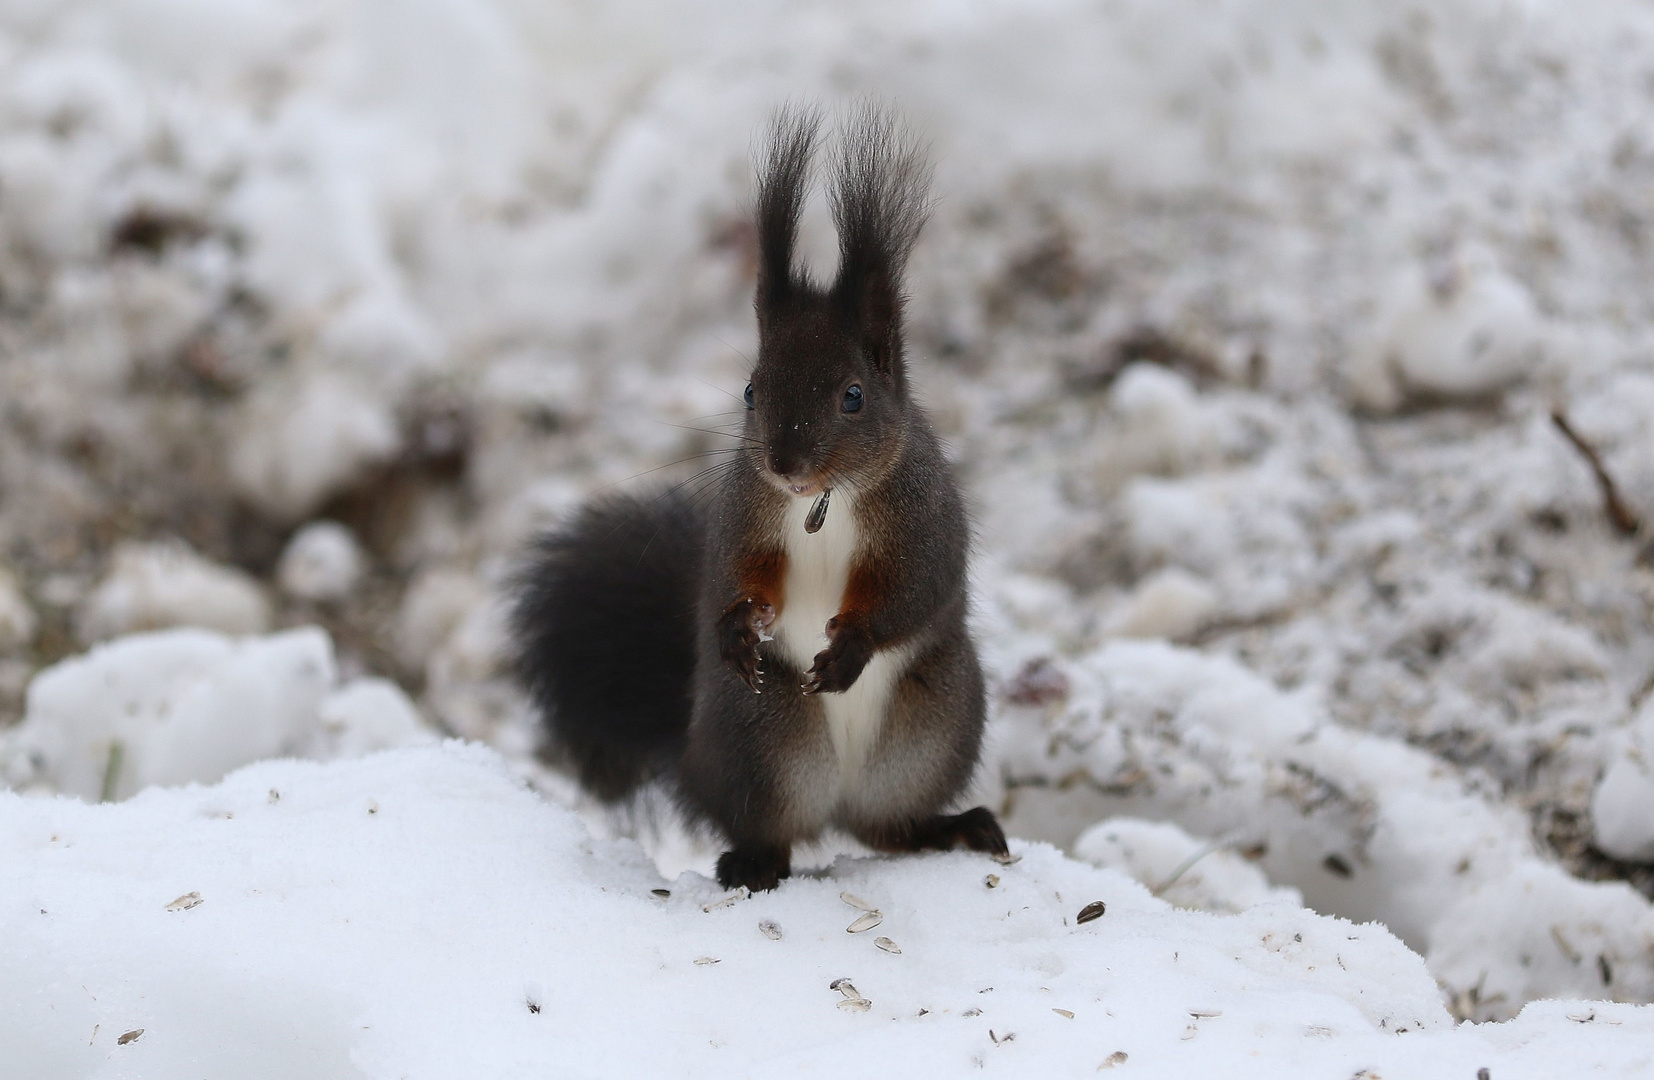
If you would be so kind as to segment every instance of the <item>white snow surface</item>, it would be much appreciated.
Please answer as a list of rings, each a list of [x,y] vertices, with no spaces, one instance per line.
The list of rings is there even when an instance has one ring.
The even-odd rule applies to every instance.
[[[1016,844],[1020,862],[1004,868],[976,854],[842,860],[779,891],[716,906],[725,894],[698,874],[664,882],[633,843],[593,841],[574,815],[528,791],[491,750],[454,743],[327,765],[287,761],[251,765],[214,786],[151,790],[115,807],[0,794],[0,858],[35,869],[0,880],[0,926],[9,954],[0,972],[0,1039],[11,1075],[39,1080],[231,1074],[256,1078],[808,1075],[849,1070],[873,1075],[1090,1075],[1113,1058],[1126,1076],[1401,1075],[1423,1077],[1631,1076],[1654,1065],[1654,1016],[1636,1006],[1538,1004],[1507,1024],[1454,1027],[1421,960],[1386,931],[1271,903],[1231,917],[1173,910],[1122,874],[1084,867],[1042,844]],[[863,933],[846,932],[860,913],[841,892],[878,909],[884,921]],[[1106,913],[1080,925],[1078,911],[1097,900]]]
[[[2,796],[7,897],[52,893],[45,917],[7,906],[0,985],[57,988],[0,1013],[50,1075],[172,1075],[192,1060],[244,1075],[465,1075],[453,1061],[528,1069],[557,1033],[568,1072],[598,1071],[603,1039],[680,1071],[765,1071],[788,1051],[796,1072],[863,1061],[1091,1072],[1118,1048],[1141,1071],[1259,1075],[1631,1075],[1648,1068],[1646,1006],[1654,997],[1654,551],[1653,137],[1646,128],[1654,12],[1622,3],[989,0],[539,3],[528,0],[0,0],[0,763],[9,786],[119,805]],[[565,811],[515,789],[475,746],[334,761],[447,733],[478,741],[604,835],[633,831],[661,867],[706,867],[712,845],[646,813],[598,815],[534,758],[535,727],[505,667],[504,592],[524,540],[595,493],[685,481],[719,449],[753,354],[750,151],[770,109],[790,98],[841,110],[864,93],[894,101],[932,143],[939,200],[910,268],[913,378],[955,457],[977,518],[976,613],[994,701],[990,744],[973,798],[1000,809],[1012,833],[1105,863],[1205,915],[1167,911],[1123,879],[1029,844],[1000,887],[1032,890],[1003,919],[977,859],[834,860],[773,895],[702,915],[708,884],[684,877],[663,905],[635,848],[585,838]],[[824,928],[840,887],[877,895],[900,956]],[[49,959],[79,957],[119,1009],[161,1011],[137,1039]],[[1624,536],[1554,410],[1599,453],[1638,529]],[[1361,962],[1331,978],[1328,915],[1384,924],[1359,933]],[[805,212],[806,256],[825,273],[835,249],[821,199]],[[398,818],[353,810],[385,796],[430,830],[373,848]],[[1007,1016],[960,1017],[988,969],[1020,973],[989,995]],[[259,800],[308,776],[316,817]],[[1309,944],[1254,965],[1277,919]],[[284,883],[254,897],[232,874],[268,862]],[[846,1013],[824,983],[843,974],[874,1004]],[[1074,950],[1123,925],[1119,965]],[[1081,937],[1072,890],[1110,901]],[[694,966],[677,942],[702,926],[714,964]],[[1402,1036],[1383,1005],[1428,1001]],[[939,907],[959,954],[927,950]],[[808,994],[794,967],[772,956],[810,947]],[[1160,941],[1206,957],[1190,976]],[[52,814],[85,846],[50,843]],[[1209,991],[1225,1015],[1187,1018]],[[1509,1024],[1447,1030],[1450,1015]]]

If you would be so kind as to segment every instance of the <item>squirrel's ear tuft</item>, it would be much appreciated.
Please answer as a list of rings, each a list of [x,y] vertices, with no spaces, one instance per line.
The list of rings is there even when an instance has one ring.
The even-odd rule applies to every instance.
[[[756,214],[758,249],[758,283],[756,301],[760,317],[784,300],[797,283],[793,263],[800,216],[809,191],[811,162],[818,141],[821,119],[818,109],[788,105],[778,110],[771,119],[767,150],[760,165]]]
[[[866,101],[856,109],[843,131],[840,167],[829,198],[840,241],[840,268],[832,292],[860,333],[864,347],[877,369],[900,377],[902,365],[902,281],[906,262],[929,213],[932,168],[925,153],[887,107]]]

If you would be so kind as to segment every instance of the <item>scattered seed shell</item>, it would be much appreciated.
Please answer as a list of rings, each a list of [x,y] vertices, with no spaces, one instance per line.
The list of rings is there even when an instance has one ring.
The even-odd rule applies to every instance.
[[[883,920],[883,914],[875,909],[864,913],[851,923],[847,928],[847,932],[852,934],[859,933],[869,930],[881,924]]]
[[[181,911],[193,908],[203,903],[203,899],[198,892],[191,892],[177,898],[166,906],[166,911]]]
[[[872,912],[877,910],[873,905],[846,891],[840,893],[840,900],[852,907],[865,912]]]
[[[1004,855],[995,855],[991,856],[995,861],[1004,866],[1008,866],[1013,865],[1021,861],[1022,856],[1015,854],[1008,854]]]
[[[1077,924],[1083,924],[1101,917],[1105,914],[1106,906],[1103,901],[1093,901],[1081,909],[1076,918]]]
[[[985,876],[984,883],[988,889],[997,888],[1000,883],[1000,879],[998,875],[991,873]]]
[[[767,938],[771,940],[780,940],[783,936],[781,926],[772,920],[761,920],[758,925],[760,932]]]
[[[980,1008],[972,1008],[974,1009],[967,1010],[960,1015],[964,1018],[969,1018],[981,1015],[982,1011]]]
[[[884,951],[891,954],[900,955],[902,951],[898,945],[893,940],[888,937],[880,936],[874,942],[875,946]]]
[[[703,912],[709,913],[714,910],[730,906],[749,897],[751,891],[745,886],[739,886],[735,891],[715,901],[702,905]]]
[[[847,1011],[868,1012],[871,1007],[871,1001],[858,997],[856,998],[847,998],[838,1002],[837,1007]]]
[[[1125,1051],[1116,1051],[1109,1056],[1099,1067],[1099,1071],[1107,1068],[1111,1068],[1124,1063],[1128,1060],[1129,1056]]]
[[[651,895],[656,898],[663,899],[670,898],[670,890],[662,888],[651,889]]]
[[[1053,1012],[1068,1019],[1073,1019],[1075,1015],[1072,1011],[1060,1008],[1052,1008]]]
[[[1221,1010],[1212,1009],[1204,1010],[1192,1010],[1188,1011],[1190,1016],[1197,1019],[1210,1018],[1214,1018],[1222,1016]]]
[[[717,964],[721,962],[718,958],[707,956],[696,957],[693,963],[698,966],[705,966]]]
[[[118,1045],[127,1045],[139,1039],[144,1033],[145,1029],[137,1028],[126,1032],[117,1038]]]

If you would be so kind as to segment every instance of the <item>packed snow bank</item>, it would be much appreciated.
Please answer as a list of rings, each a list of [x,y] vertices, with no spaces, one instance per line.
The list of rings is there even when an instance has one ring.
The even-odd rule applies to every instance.
[[[338,687],[332,644],[326,632],[312,626],[260,638],[234,639],[207,631],[185,629],[125,637],[43,671],[29,686],[24,723],[0,735],[0,783],[95,798],[125,798],[151,785],[217,781],[232,769],[263,758],[291,755],[327,758],[357,754],[432,739],[405,693],[385,679],[361,678]]]
[[[1028,685],[1047,687],[1043,695],[1011,687],[1027,704],[1009,709],[996,740],[1009,789],[1007,831],[1069,841],[1080,827],[1114,813],[1172,820],[1221,847],[1250,853],[1270,879],[1297,887],[1314,908],[1382,922],[1424,954],[1463,1014],[1481,1017],[1510,1016],[1525,1002],[1544,997],[1599,996],[1645,1002],[1654,992],[1654,908],[1626,884],[1581,882],[1535,851],[1525,817],[1495,801],[1423,751],[1330,723],[1305,697],[1285,694],[1233,662],[1161,644],[1116,643],[1067,663],[1039,659],[1027,670]],[[1075,850],[1124,868],[1155,864],[1116,856],[1106,823],[1080,837]],[[1171,870],[1132,869],[1151,883]]]
[[[973,854],[841,860],[819,876],[789,880],[776,892],[725,903],[714,883],[694,875],[663,882],[631,842],[593,842],[574,815],[526,790],[490,750],[454,743],[335,763],[263,762],[212,786],[148,791],[118,806],[0,794],[0,941],[0,1039],[9,1075],[34,1079],[215,1075],[284,1078],[796,1075],[801,1073],[1079,1075],[1118,1065],[1125,1075],[1246,1077],[1388,1075],[1463,1080],[1485,1067],[1502,1080],[1590,1074],[1629,1075],[1654,1063],[1654,1009],[1586,1003],[1536,1005],[1505,1026],[1454,1027],[1422,962],[1387,932],[1272,903],[1232,917],[1175,911],[1123,876],[1070,861],[1045,845],[1016,845],[1022,860],[1004,867]],[[882,923],[860,934],[845,931],[861,914],[841,893],[880,911]],[[1097,900],[1107,911],[1082,925],[1077,913]]]

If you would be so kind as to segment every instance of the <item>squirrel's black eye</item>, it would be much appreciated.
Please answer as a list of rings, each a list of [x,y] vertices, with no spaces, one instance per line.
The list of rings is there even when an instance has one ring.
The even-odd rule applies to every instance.
[[[851,413],[859,411],[863,402],[863,389],[858,385],[851,385],[845,392],[842,407],[844,412]]]
[[[750,381],[746,386],[744,393],[744,400],[746,408],[750,410],[755,408],[754,390]]]

